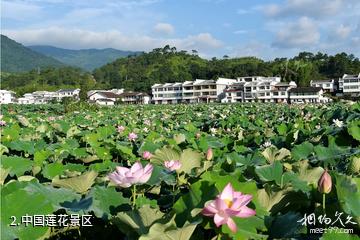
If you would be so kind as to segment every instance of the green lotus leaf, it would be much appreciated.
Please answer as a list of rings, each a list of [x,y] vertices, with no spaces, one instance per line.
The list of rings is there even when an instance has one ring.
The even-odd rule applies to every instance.
[[[16,175],[18,177],[24,174],[25,172],[30,171],[31,171],[33,164],[34,163],[30,160],[25,158],[14,156],[1,156],[1,161],[0,163],[2,167],[6,169],[10,169],[9,175],[12,176]]]
[[[0,167],[0,185],[3,185],[5,180],[10,172],[10,169],[7,169]]]
[[[350,123],[348,126],[348,131],[351,136],[355,139],[359,141],[360,141],[360,120],[356,120],[351,122]]]
[[[166,161],[176,160],[180,160],[180,152],[172,148],[168,147],[165,146],[165,147],[156,150],[154,154],[151,158],[150,161],[157,164],[164,165],[162,164]]]
[[[111,221],[118,227],[120,231],[129,236],[143,235],[148,233],[149,229],[156,221],[161,221],[165,215],[160,210],[152,208],[148,205],[145,205],[140,208],[132,211],[121,212],[116,215]]]
[[[128,198],[124,198],[121,192],[117,192],[114,187],[108,187],[94,186],[91,190],[88,196],[93,198],[93,202],[89,209],[94,212],[95,216],[102,218],[106,220],[110,218],[110,216],[114,215],[124,209],[120,208],[124,205],[130,206],[130,202]]]
[[[173,239],[189,240],[191,237],[197,225],[198,224],[185,224],[183,227],[179,228],[176,225],[176,224],[173,219],[167,223],[163,224],[164,223],[156,223],[151,226],[149,230],[148,234],[143,235],[138,239],[141,240],[175,240]]]
[[[186,141],[186,136],[184,134],[180,133],[181,134],[175,134],[173,137],[176,142],[176,144],[179,144]]]
[[[201,166],[201,160],[204,158],[203,155],[198,152],[191,149],[186,149],[181,153],[179,161],[181,162],[181,168],[178,170],[176,171],[180,172],[191,173],[192,169],[197,168]]]
[[[21,224],[23,216],[44,215],[51,214],[54,209],[50,201],[45,196],[40,193],[32,192],[34,193],[29,193],[23,189],[19,189],[3,197],[2,198],[2,210],[1,219],[2,239],[15,239],[17,238],[26,240],[30,240],[37,239],[44,236],[48,232],[48,227],[43,227],[39,226],[33,227],[30,223],[30,226],[26,226],[25,224]],[[16,226],[10,226],[13,222]]]
[[[313,145],[309,142],[303,142],[303,143],[299,145],[295,145],[291,152],[292,156],[295,160],[300,160],[307,159],[309,155],[313,152]]]
[[[62,187],[71,189],[79,193],[84,193],[89,190],[90,187],[94,184],[95,180],[98,175],[98,173],[94,171],[89,171],[79,176],[65,179],[60,179],[57,175],[52,181],[52,185],[58,187]]]
[[[279,185],[281,184],[281,180],[283,171],[283,167],[280,161],[275,161],[273,164],[269,165],[262,166],[255,169],[256,174],[260,177],[261,180],[267,182],[274,181]]]

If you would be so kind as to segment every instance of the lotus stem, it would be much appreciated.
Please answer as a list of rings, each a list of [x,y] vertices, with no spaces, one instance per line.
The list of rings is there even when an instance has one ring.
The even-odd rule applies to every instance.
[[[326,195],[327,194],[323,193],[323,205],[322,203],[323,209],[323,213],[327,212],[326,211],[326,204],[325,206],[326,199]]]
[[[135,184],[133,185],[132,198],[133,202],[132,203],[133,208],[135,208],[136,204],[136,185]]]

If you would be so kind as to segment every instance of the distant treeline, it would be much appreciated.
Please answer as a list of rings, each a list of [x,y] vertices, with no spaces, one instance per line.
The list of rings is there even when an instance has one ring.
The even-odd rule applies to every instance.
[[[19,97],[25,93],[41,90],[55,91],[61,88],[81,88],[86,89],[95,87],[96,83],[91,74],[82,70],[78,68],[71,67],[55,68],[52,67],[48,68],[40,69],[35,69],[28,72],[23,73],[11,74],[2,74],[1,89],[15,90]]]
[[[92,74],[74,68],[68,67],[58,69],[50,68],[39,71],[35,70],[25,73],[3,76],[2,89],[7,88],[23,92],[66,85],[80,87],[84,89],[99,88],[124,88],[128,90],[143,91],[150,91],[150,86],[156,83],[177,82],[198,79],[216,79],[217,77],[234,78],[242,76],[252,76],[256,75],[267,76],[281,76],[283,81],[294,81],[300,86],[308,86],[311,79],[340,78],[344,73],[355,74],[360,73],[360,60],[351,54],[341,53],[333,56],[321,53],[300,52],[295,58],[277,58],[271,61],[266,61],[253,57],[231,58],[225,55],[222,59],[213,58],[209,60],[200,58],[196,50],[191,52],[181,51],[167,45],[163,48],[159,48],[139,56],[131,56],[119,59],[94,70]]]

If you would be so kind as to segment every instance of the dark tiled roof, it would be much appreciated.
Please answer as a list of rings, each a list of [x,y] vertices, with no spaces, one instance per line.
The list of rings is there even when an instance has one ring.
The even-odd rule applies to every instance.
[[[326,80],[312,80],[313,83],[320,82],[318,83],[327,82],[331,82],[334,80],[332,79],[328,79]]]
[[[106,98],[100,98],[95,101],[106,102],[113,102],[113,100]]]
[[[119,95],[122,97],[131,96],[148,96],[148,95],[147,93],[139,92],[125,92]]]
[[[275,84],[275,86],[289,86],[289,83],[285,82],[282,82]]]
[[[61,89],[57,91],[60,92],[72,92],[78,89]]]
[[[96,92],[91,95],[97,94],[101,94],[100,95],[105,97],[106,98],[120,98],[121,96],[117,94],[110,92]]]
[[[320,87],[296,87],[298,88],[293,88],[288,91],[291,93],[303,93],[307,92],[305,93],[312,92],[318,92],[323,89]]]
[[[358,75],[347,75],[343,78],[345,79],[349,79],[358,78]]]

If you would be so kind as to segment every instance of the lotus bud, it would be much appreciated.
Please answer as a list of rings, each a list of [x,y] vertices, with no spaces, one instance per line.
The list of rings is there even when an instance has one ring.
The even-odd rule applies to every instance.
[[[149,160],[152,156],[152,154],[148,151],[144,151],[143,154],[143,158],[147,160]]]
[[[206,154],[206,158],[208,161],[212,160],[213,156],[213,150],[210,148],[209,147]]]
[[[326,169],[321,176],[318,182],[318,190],[320,193],[324,193],[327,194],[331,192],[332,186],[332,181],[331,177],[327,171]]]

